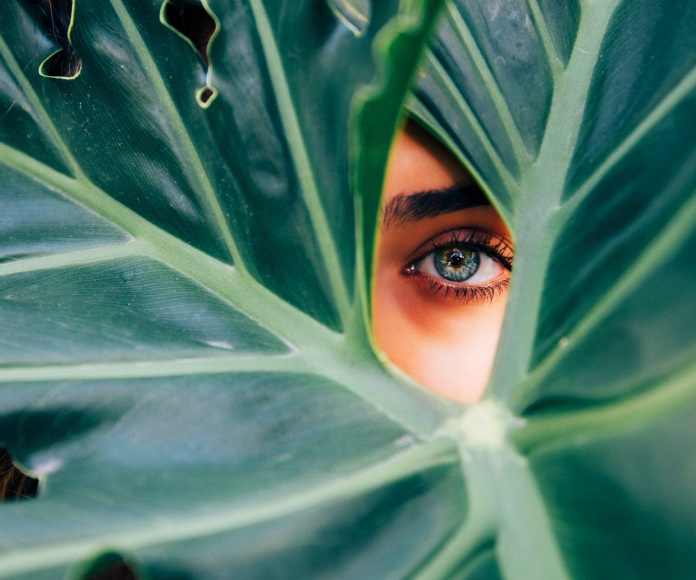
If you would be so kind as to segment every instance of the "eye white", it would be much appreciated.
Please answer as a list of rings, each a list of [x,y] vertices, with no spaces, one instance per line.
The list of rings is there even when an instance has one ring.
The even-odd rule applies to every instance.
[[[467,286],[483,285],[495,280],[503,274],[506,270],[504,266],[483,252],[477,252],[480,260],[479,266],[474,274],[469,278],[461,282],[455,282],[443,277],[437,270],[435,265],[436,253],[444,250],[435,250],[430,252],[414,263],[411,271],[415,273],[422,273],[439,280],[442,280],[448,284]]]

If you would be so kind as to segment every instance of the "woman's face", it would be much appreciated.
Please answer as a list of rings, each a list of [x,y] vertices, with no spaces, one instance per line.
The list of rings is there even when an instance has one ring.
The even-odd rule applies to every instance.
[[[388,163],[384,194],[384,202],[378,246],[374,298],[374,329],[378,346],[394,364],[429,388],[453,400],[470,403],[480,399],[488,381],[503,318],[513,253],[509,232],[467,172],[441,144],[413,122],[397,135]]]

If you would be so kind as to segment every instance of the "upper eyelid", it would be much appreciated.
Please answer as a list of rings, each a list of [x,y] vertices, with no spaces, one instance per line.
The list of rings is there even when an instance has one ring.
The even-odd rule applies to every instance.
[[[461,227],[455,227],[436,234],[423,243],[406,258],[407,265],[413,264],[423,258],[429,253],[438,249],[449,246],[452,242],[471,245],[475,245],[485,251],[491,249],[491,245],[486,242],[480,242],[476,244],[476,236],[479,235],[487,237],[487,241],[494,240],[499,240],[510,253],[510,256],[502,256],[511,263],[514,255],[514,250],[511,241],[500,235],[481,228]],[[457,240],[454,238],[455,232],[467,232],[470,237],[469,239]],[[447,235],[451,236],[439,243],[439,239]],[[493,252],[494,257],[498,252]]]

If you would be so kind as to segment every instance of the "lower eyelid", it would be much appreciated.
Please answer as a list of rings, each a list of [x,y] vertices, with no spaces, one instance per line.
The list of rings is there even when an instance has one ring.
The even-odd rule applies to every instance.
[[[436,297],[464,304],[469,304],[475,302],[491,302],[506,292],[509,285],[510,280],[509,276],[495,280],[490,283],[484,284],[462,284],[458,285],[440,281],[426,274],[415,272],[408,275],[420,288],[429,292]]]
[[[492,286],[502,281],[509,280],[509,276],[501,275],[489,281],[480,283],[472,283],[462,282],[458,283],[439,278],[423,272],[404,270],[403,274],[409,278],[430,280],[432,281],[454,289],[459,288],[475,288]],[[507,269],[504,273],[508,273]]]

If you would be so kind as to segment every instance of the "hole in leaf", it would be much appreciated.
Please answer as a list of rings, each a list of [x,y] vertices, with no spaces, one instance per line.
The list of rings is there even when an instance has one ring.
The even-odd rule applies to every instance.
[[[216,28],[215,21],[202,5],[178,5],[174,2],[170,0],[164,3],[164,19],[167,24],[178,32],[184,37],[189,40],[192,45],[197,51],[205,63],[209,64],[208,49],[208,44],[214,33]]]
[[[78,576],[87,580],[137,580],[139,577],[131,564],[121,555],[115,552],[108,552],[98,557],[87,565],[85,569]]]
[[[77,77],[81,69],[81,60],[71,43],[70,38],[74,14],[73,0],[32,0],[34,4],[38,4],[43,12],[43,26],[48,32],[48,36],[58,44],[61,48],[46,59],[40,66],[40,75],[47,77],[61,79],[73,79]]]
[[[214,92],[211,88],[207,87],[204,87],[200,92],[198,98],[202,103],[207,103],[214,94]]]
[[[24,473],[15,465],[10,454],[4,449],[0,447],[0,500],[7,501],[7,500],[28,499],[36,497],[38,490],[39,480]]]
[[[196,52],[204,64],[206,73],[206,86],[198,91],[196,97],[199,104],[205,108],[211,104],[217,94],[216,89],[210,85],[208,78],[210,69],[209,60],[209,48],[217,30],[217,21],[201,2],[196,3],[182,2],[175,0],[165,0],[160,14],[161,22],[186,41]]]

